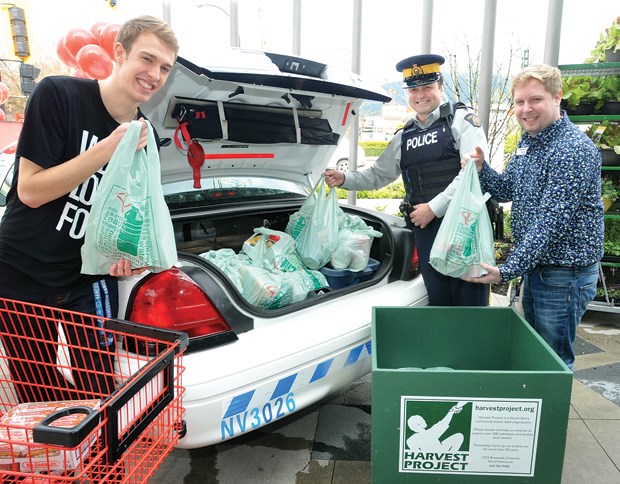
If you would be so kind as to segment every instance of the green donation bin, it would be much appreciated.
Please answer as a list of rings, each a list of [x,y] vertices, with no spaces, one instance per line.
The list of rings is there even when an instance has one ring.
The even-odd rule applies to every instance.
[[[373,483],[393,484],[402,482],[425,483],[481,484],[520,483],[561,484],[573,373],[522,317],[513,308],[447,307],[376,307],[373,312],[372,335],[372,409],[371,462]]]

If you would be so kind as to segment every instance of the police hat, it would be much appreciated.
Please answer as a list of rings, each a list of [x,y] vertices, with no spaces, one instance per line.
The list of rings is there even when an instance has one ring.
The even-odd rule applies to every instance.
[[[429,54],[424,54],[406,58],[396,64],[396,70],[402,72],[404,80],[404,87],[415,87],[430,84],[439,81],[442,77],[440,67],[445,61],[444,56]]]

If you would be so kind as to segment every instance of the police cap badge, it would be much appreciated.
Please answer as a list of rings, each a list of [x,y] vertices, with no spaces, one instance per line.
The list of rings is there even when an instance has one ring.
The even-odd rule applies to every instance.
[[[431,54],[424,54],[406,58],[396,64],[396,70],[403,73],[404,87],[416,87],[426,85],[438,81],[443,78],[439,67],[446,61],[443,56]]]

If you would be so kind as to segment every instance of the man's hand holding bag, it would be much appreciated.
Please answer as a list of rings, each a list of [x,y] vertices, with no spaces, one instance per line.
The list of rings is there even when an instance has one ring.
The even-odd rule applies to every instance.
[[[136,150],[140,135],[141,121],[133,121],[115,151],[101,180],[93,199],[93,203],[87,224],[84,244],[81,249],[82,259],[82,274],[107,274],[111,265],[123,259],[130,261],[132,269],[147,267],[155,272],[171,268],[177,261],[177,254],[173,228],[169,212],[163,197],[159,157],[152,126],[148,123],[148,141],[146,149]]]

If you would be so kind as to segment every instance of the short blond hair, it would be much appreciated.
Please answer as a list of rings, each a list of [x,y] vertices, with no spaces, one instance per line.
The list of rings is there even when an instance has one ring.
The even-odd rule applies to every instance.
[[[131,48],[140,34],[145,33],[153,33],[165,42],[174,52],[176,59],[179,49],[178,41],[171,27],[165,22],[153,16],[143,15],[145,16],[139,16],[129,20],[122,24],[116,37],[115,42],[120,42],[126,52],[130,52]]]
[[[512,95],[514,96],[515,89],[524,85],[533,79],[535,79],[542,82],[548,92],[553,96],[557,94],[561,91],[562,83],[562,78],[560,70],[556,67],[544,64],[540,64],[536,65],[528,66],[513,76],[511,90]]]

